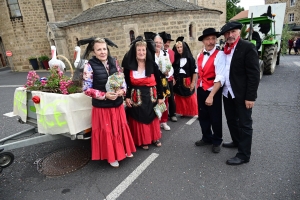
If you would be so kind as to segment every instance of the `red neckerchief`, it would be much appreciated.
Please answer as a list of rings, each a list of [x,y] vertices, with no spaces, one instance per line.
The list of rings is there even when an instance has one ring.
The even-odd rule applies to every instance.
[[[234,43],[230,44],[226,43],[224,47],[224,52],[226,55],[231,53],[231,51],[237,43],[239,41],[240,37],[239,35],[238,37]]]

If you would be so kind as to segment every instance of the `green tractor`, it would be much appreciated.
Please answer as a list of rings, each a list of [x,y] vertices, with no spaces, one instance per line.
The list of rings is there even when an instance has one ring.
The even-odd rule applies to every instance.
[[[252,30],[253,28],[253,24],[268,24],[270,25],[270,29],[269,33],[265,35],[265,36],[262,40],[261,38],[261,43],[260,47],[257,47],[260,60],[259,59],[260,69],[260,76],[261,78],[263,74],[270,75],[274,73],[276,65],[279,65],[280,59],[280,45],[279,45],[281,41],[276,38],[275,27],[275,20],[267,16],[260,16],[262,17],[247,18],[236,20],[238,21],[244,25],[244,27],[242,30],[249,26],[249,29]],[[249,31],[248,38],[248,40],[252,42],[255,46],[256,45],[258,41],[253,39],[252,38],[252,33],[253,32]]]

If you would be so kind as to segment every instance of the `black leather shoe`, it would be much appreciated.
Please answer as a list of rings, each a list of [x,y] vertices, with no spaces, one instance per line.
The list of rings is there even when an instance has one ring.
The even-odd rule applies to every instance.
[[[248,163],[250,161],[248,160],[243,160],[237,157],[232,157],[234,158],[231,158],[226,161],[226,164],[231,165],[240,165],[244,163]]]
[[[221,149],[220,146],[221,145],[212,145],[212,152],[215,153],[219,153]]]
[[[232,142],[226,142],[222,144],[223,147],[228,148],[237,148],[238,146],[236,143]]]
[[[195,144],[196,146],[200,146],[211,145],[211,143],[204,142],[203,140],[198,140],[200,141],[196,141]]]

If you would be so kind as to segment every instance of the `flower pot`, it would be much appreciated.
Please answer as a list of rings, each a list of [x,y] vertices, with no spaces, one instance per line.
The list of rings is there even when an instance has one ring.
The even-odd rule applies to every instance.
[[[29,61],[32,66],[34,70],[38,70],[39,68],[38,61],[35,57],[35,59],[29,59]]]
[[[46,60],[42,61],[42,62],[44,69],[49,70],[49,66],[48,62],[50,61],[47,60]]]

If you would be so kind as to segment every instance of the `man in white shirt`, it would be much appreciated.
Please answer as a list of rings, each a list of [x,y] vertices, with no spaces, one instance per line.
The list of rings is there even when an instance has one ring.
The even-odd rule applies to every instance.
[[[252,126],[252,111],[257,95],[257,91],[260,79],[259,61],[257,51],[254,45],[248,41],[240,39],[240,29],[243,27],[241,23],[233,21],[226,24],[221,28],[220,35],[224,35],[226,43],[224,47],[225,61],[224,59],[225,71],[225,82],[223,88],[223,98],[224,108],[228,126],[232,140],[232,142],[227,143],[223,143],[223,147],[230,148],[238,148],[238,152],[235,157],[228,159],[226,163],[229,165],[238,165],[249,162],[251,153],[252,135],[253,131]]]
[[[222,142],[222,91],[220,89],[224,83],[224,77],[222,73],[223,67],[225,65],[219,65],[215,66],[215,60],[217,55],[219,51],[216,47],[217,38],[220,34],[213,28],[208,28],[203,31],[203,35],[198,38],[198,40],[203,42],[204,46],[204,50],[198,54],[196,62],[198,71],[197,93],[198,109],[199,122],[201,127],[202,133],[202,139],[195,142],[196,146],[212,145],[212,153],[220,153],[220,146]]]

